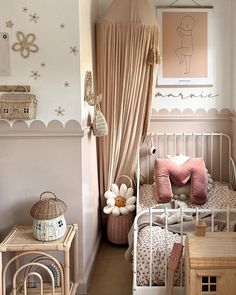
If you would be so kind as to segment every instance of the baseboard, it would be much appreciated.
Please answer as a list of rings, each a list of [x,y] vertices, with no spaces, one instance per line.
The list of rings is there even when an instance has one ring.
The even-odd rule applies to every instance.
[[[102,232],[99,233],[101,234],[99,234],[94,248],[93,255],[91,255],[90,263],[89,264],[87,270],[83,279],[79,281],[79,286],[77,291],[77,295],[84,295],[88,293],[89,285],[90,287],[91,279],[93,274],[97,256],[102,236]]]

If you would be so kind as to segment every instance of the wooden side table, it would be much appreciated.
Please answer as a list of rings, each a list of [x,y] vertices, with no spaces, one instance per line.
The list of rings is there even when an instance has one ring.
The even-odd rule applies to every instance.
[[[55,241],[46,242],[38,241],[34,238],[33,233],[32,226],[28,226],[16,225],[6,238],[0,245],[0,295],[6,295],[6,276],[11,265],[15,264],[15,272],[12,278],[12,290],[11,294],[15,295],[18,294],[58,294],[71,295],[75,294],[78,286],[78,226],[75,224],[71,225],[68,225],[65,235],[61,238]],[[5,252],[13,252],[15,256],[11,259],[3,266],[2,255]],[[47,252],[50,251],[59,251],[63,253],[62,264],[52,255]],[[37,277],[39,283],[36,283],[33,287],[28,285],[29,279],[31,277]],[[51,278],[49,283],[43,280],[45,276]],[[72,259],[71,246],[73,246],[73,260]],[[71,273],[73,267],[73,281],[71,278]],[[59,277],[59,286],[55,283]],[[50,266],[44,263],[45,261],[50,262]],[[70,261],[73,261],[72,266],[70,268]],[[43,271],[45,275],[41,275]],[[21,281],[19,278],[21,274]],[[22,279],[22,274],[24,275]]]

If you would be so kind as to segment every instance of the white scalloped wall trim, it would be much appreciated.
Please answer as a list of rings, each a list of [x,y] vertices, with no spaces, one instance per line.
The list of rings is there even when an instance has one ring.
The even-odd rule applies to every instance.
[[[19,120],[13,122],[5,120],[0,120],[0,129],[4,128],[5,129],[20,129],[24,130],[29,129],[36,129],[34,130],[43,129],[75,129],[79,130],[78,129],[82,130],[80,123],[76,120],[71,120],[67,121],[64,125],[61,121],[58,120],[54,120],[50,121],[46,124],[46,123],[40,120],[34,120],[29,123],[29,125],[27,121]]]
[[[40,120],[26,121],[16,121],[12,122],[4,120],[0,120],[0,136],[9,134],[16,135],[20,136],[29,134],[29,135],[37,135],[39,136],[45,134],[49,136],[58,136],[62,135],[75,136],[79,136],[81,137],[90,132],[90,126],[82,127],[79,121],[75,120],[69,120],[64,124],[58,120],[53,120],[46,123]],[[219,110],[211,108],[207,111],[203,109],[198,109],[195,111],[187,108],[182,111],[176,108],[170,111],[167,109],[162,109],[158,110],[152,109],[151,120],[166,118],[192,119],[196,118],[201,119],[225,119],[236,118],[236,110],[230,111],[232,110],[226,108]]]
[[[28,122],[24,121],[20,121],[11,122],[4,120],[0,120],[0,137],[7,136],[15,136],[19,137],[26,136],[34,136],[45,137],[43,136],[52,137],[59,137],[63,136],[78,137],[82,137],[90,131],[90,127],[86,126],[87,127],[82,127],[78,121],[74,120],[69,120],[64,124],[58,120],[53,120],[45,124],[42,120],[37,120],[31,121],[28,125]]]
[[[159,116],[179,116],[186,117],[184,116],[199,117],[205,117],[209,118],[216,117],[228,117],[232,116],[235,111],[232,112],[230,109],[224,108],[220,110],[214,109],[214,108],[207,110],[201,108],[194,111],[193,110],[188,108],[181,111],[182,110],[176,108],[169,111],[169,110],[164,108],[159,110],[152,109],[152,117]]]

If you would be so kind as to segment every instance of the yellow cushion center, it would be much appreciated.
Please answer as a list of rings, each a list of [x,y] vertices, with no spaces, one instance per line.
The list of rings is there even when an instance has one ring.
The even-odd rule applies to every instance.
[[[118,196],[115,200],[115,205],[118,207],[125,207],[126,203],[126,202],[125,198],[124,198],[120,196]]]

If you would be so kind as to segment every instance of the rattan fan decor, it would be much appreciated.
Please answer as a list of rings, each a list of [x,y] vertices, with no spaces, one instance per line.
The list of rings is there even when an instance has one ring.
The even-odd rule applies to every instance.
[[[33,205],[30,212],[31,215],[34,219],[33,225],[33,229],[34,235],[37,240],[45,241],[49,241],[56,240],[62,237],[66,230],[66,222],[64,217],[64,213],[67,208],[66,204],[61,200],[57,198],[57,197],[54,193],[49,191],[44,191],[40,196],[40,200]],[[42,198],[46,195],[51,197]]]

